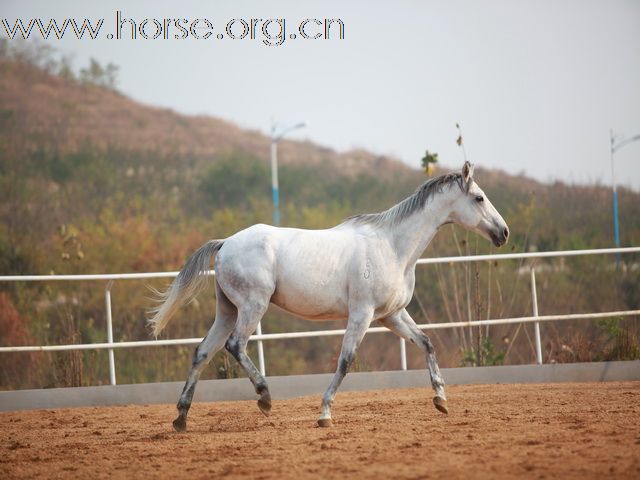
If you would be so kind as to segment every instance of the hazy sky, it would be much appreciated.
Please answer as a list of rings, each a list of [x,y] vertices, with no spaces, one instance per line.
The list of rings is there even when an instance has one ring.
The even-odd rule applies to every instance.
[[[85,66],[91,57],[120,66],[119,89],[133,99],[190,114],[211,114],[266,133],[272,117],[285,124],[307,119],[311,126],[292,135],[341,150],[357,147],[395,156],[416,167],[425,149],[438,152],[443,163],[452,167],[462,163],[462,153],[455,143],[455,122],[461,122],[469,159],[477,165],[500,168],[512,173],[524,172],[544,181],[562,178],[569,181],[611,183],[609,152],[609,129],[629,137],[640,133],[640,0],[479,1],[270,1],[154,1],[114,2],[2,0],[1,15],[12,24],[18,16],[26,22],[32,17],[55,18],[61,23],[66,17],[105,19],[100,40],[50,39],[49,44],[75,56],[75,67]],[[280,46],[264,46],[262,38],[236,40],[215,38],[233,18],[285,18],[287,38],[305,18],[341,18],[345,25],[345,39],[287,40]],[[115,30],[116,10],[140,23],[145,19],[206,18],[212,22],[214,34],[208,39],[106,39],[106,34]],[[640,190],[640,142],[634,142],[615,154],[618,182]],[[306,31],[314,33],[315,23]]]

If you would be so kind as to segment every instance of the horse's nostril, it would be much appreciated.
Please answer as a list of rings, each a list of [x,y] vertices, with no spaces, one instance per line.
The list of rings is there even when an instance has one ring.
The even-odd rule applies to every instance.
[[[507,239],[509,235],[509,231],[507,227],[505,227],[503,231],[504,238]]]

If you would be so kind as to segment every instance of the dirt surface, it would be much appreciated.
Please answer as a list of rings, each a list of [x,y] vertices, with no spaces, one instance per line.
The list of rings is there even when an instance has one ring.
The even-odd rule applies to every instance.
[[[174,405],[163,405],[45,410],[0,414],[0,478],[220,478],[441,478],[640,478],[640,382],[617,383],[455,386],[448,389],[450,415],[445,416],[433,408],[430,389],[408,389],[338,394],[333,410],[334,427],[321,429],[316,426],[320,397],[315,396],[275,402],[271,417],[262,416],[254,402],[195,403],[191,409],[187,433],[174,433],[170,424],[175,415]]]

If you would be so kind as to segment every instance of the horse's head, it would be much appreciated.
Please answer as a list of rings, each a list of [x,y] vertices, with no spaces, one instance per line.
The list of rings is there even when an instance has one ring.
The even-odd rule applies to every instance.
[[[507,241],[509,234],[508,226],[502,217],[489,200],[486,195],[473,179],[473,166],[466,161],[462,169],[462,194],[455,199],[450,217],[451,221],[478,233],[492,242],[497,247],[504,245]]]

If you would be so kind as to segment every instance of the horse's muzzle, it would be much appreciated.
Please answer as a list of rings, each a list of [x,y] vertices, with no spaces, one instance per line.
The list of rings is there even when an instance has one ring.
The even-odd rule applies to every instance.
[[[509,231],[507,226],[498,228],[494,232],[493,229],[490,233],[490,236],[493,243],[496,247],[500,247],[507,243],[509,235]]]

